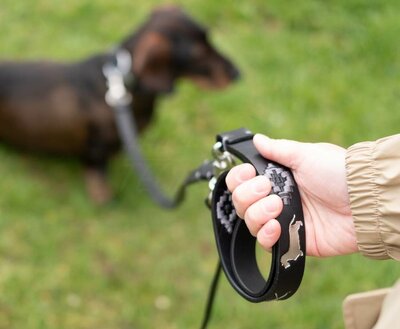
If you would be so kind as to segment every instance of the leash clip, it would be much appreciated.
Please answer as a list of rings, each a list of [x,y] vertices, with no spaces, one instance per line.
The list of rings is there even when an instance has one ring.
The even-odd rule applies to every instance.
[[[115,54],[115,63],[106,63],[103,67],[103,73],[106,79],[108,89],[105,96],[106,103],[113,108],[120,106],[125,106],[129,105],[132,101],[132,95],[127,90],[125,86],[125,77],[130,71],[132,63],[131,57],[127,50],[119,49]]]
[[[211,204],[212,194],[219,176],[224,172],[230,169],[235,166],[236,162],[234,156],[229,152],[225,150],[222,142],[218,141],[213,145],[212,150],[213,161],[212,163],[213,171],[213,175],[209,181],[209,194],[207,200],[207,205],[210,206]]]

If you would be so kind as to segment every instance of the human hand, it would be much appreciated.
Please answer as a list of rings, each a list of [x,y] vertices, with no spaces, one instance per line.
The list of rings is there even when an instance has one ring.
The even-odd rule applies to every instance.
[[[322,257],[348,254],[358,251],[353,223],[350,210],[346,179],[345,162],[346,150],[336,145],[325,143],[303,143],[287,140],[276,140],[270,139],[263,135],[256,134],[253,141],[260,154],[266,158],[281,164],[291,169],[299,188],[304,214],[306,233],[306,249],[308,255]],[[266,176],[257,176],[254,167],[249,164],[241,164],[231,169],[226,178],[227,185],[232,194],[233,202],[239,217],[244,219],[249,230],[256,238],[264,249],[269,250],[278,240],[281,232],[280,223],[275,219],[281,212],[284,205],[278,195],[270,194],[271,184]]]

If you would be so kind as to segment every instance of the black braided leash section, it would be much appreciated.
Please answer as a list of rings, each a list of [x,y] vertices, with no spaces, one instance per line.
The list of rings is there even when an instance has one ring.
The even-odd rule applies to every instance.
[[[253,134],[244,128],[217,135],[217,141],[221,142],[223,150],[232,154],[244,162],[251,163],[255,168],[258,175],[265,175],[270,179],[272,186],[272,193],[279,195],[282,199],[284,204],[282,213],[277,219],[281,225],[281,235],[278,241],[272,248],[272,260],[268,279],[264,278],[259,269],[256,258],[255,244],[256,240],[249,232],[243,220],[238,217],[234,208],[231,195],[227,188],[225,181],[227,171],[220,175],[213,191],[211,209],[215,236],[217,247],[224,272],[230,283],[239,294],[251,302],[256,302],[287,299],[297,291],[303,276],[306,255],[305,244],[305,230],[303,214],[300,196],[297,185],[290,170],[285,167],[264,158],[258,153],[252,142]]]

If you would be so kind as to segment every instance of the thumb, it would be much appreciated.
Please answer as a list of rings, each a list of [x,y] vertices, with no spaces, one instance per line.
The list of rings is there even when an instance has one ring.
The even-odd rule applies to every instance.
[[[260,134],[256,134],[253,139],[253,143],[262,156],[270,160],[274,161],[287,167],[295,170],[297,166],[302,153],[302,147],[303,143],[298,142],[290,140],[280,139],[271,139],[264,135]]]

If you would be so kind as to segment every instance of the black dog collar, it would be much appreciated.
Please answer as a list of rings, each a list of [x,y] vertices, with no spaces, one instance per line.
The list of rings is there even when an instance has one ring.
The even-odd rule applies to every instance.
[[[305,228],[300,195],[292,174],[289,169],[274,162],[265,159],[257,151],[252,142],[253,134],[245,128],[217,135],[217,140],[221,153],[227,155],[233,155],[242,161],[252,164],[259,175],[266,175],[272,183],[272,193],[279,195],[282,199],[284,204],[282,213],[277,219],[281,225],[281,237],[272,249],[272,259],[269,276],[266,281],[258,268],[255,247],[256,239],[250,234],[243,220],[238,217],[232,203],[231,195],[226,186],[225,180],[228,170],[222,171],[217,180],[212,192],[211,207],[216,242],[223,269],[230,283],[238,293],[251,302],[256,302],[287,299],[295,293],[301,283],[305,264]]]

